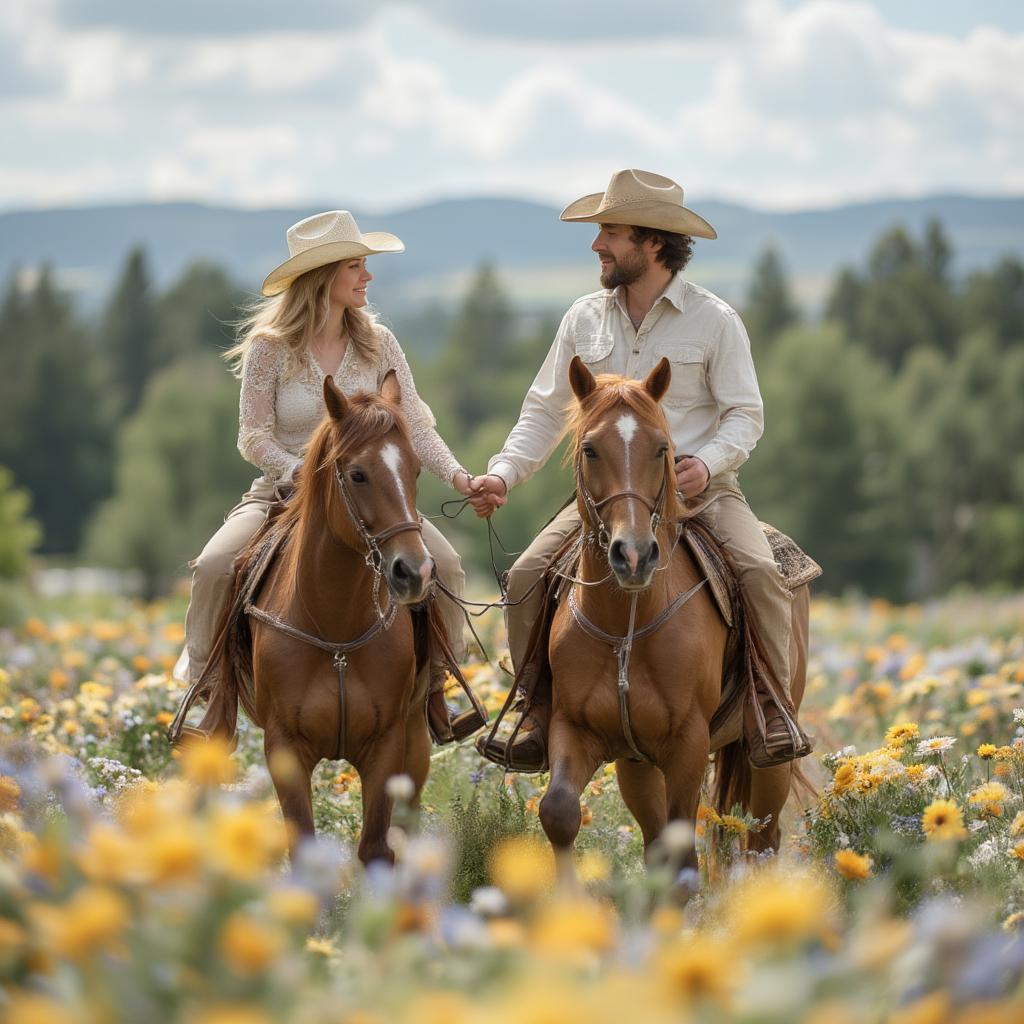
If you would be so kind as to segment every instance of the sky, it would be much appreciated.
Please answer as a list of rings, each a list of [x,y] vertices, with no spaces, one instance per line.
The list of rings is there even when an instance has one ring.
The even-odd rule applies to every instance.
[[[258,0],[4,0],[0,14],[0,210],[184,199],[244,207],[323,205],[384,210],[465,195],[514,196],[560,205],[605,187],[613,170],[633,166],[668,175],[684,186],[688,206],[713,197],[763,209],[804,209],[878,198],[938,194],[1015,195],[1024,193],[1024,8],[1019,0],[555,0],[293,0],[286,3]]]

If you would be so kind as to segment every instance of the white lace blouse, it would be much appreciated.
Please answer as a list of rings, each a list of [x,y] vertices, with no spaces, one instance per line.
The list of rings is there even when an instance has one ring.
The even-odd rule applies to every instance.
[[[325,412],[323,397],[324,371],[309,350],[303,354],[298,372],[288,376],[288,354],[279,342],[257,336],[247,354],[242,370],[238,448],[243,457],[262,471],[266,480],[288,479],[303,460],[304,450]],[[372,363],[358,356],[353,345],[348,346],[333,379],[345,395],[379,389],[388,370],[395,369],[402,393],[401,408],[410,429],[414,449],[425,467],[448,484],[462,467],[435,429],[435,420],[428,406],[419,398],[407,360],[393,333],[381,325],[376,325],[379,347]]]

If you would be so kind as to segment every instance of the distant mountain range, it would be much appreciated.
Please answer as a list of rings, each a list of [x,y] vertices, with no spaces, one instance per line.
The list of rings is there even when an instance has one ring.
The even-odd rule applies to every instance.
[[[95,309],[104,300],[131,246],[144,245],[158,286],[166,286],[194,260],[220,263],[240,283],[255,290],[264,275],[286,256],[284,236],[287,226],[317,210],[317,205],[294,209],[248,210],[179,202],[0,212],[0,276],[50,263],[63,286],[74,292],[84,310]],[[485,260],[495,264],[518,307],[525,312],[562,307],[574,297],[596,287],[596,261],[589,249],[593,227],[559,223],[557,210],[541,204],[511,199],[465,198],[373,215],[354,210],[362,230],[387,229],[403,237],[408,249],[403,256],[375,258],[370,267],[378,278],[371,297],[390,315],[409,313],[435,300],[446,307],[459,298],[471,273]],[[1024,257],[1024,198],[977,198],[950,195],[859,203],[835,208],[781,213],[760,211],[724,202],[701,202],[698,209],[719,231],[717,242],[699,240],[688,276],[741,305],[753,262],[769,243],[779,250],[800,300],[810,308],[820,304],[837,269],[844,264],[861,265],[875,239],[893,224],[903,224],[917,236],[930,218],[940,218],[954,249],[957,274],[988,265],[1005,252]]]

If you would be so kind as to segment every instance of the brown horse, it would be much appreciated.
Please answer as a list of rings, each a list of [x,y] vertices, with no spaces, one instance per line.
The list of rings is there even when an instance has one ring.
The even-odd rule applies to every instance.
[[[561,878],[574,878],[571,851],[581,823],[580,795],[601,762],[615,759],[621,795],[640,826],[647,850],[671,820],[694,821],[711,749],[710,725],[722,692],[727,628],[687,547],[676,543],[678,517],[672,443],[660,402],[670,385],[670,365],[664,358],[643,383],[607,375],[596,379],[577,356],[570,366],[570,381],[578,402],[572,417],[578,503],[583,526],[593,542],[584,544],[577,578],[592,585],[573,584],[569,599],[557,607],[549,640],[553,701],[548,744],[551,780],[540,806],[541,823],[554,848]],[[751,838],[754,849],[778,846],[778,817],[790,791],[793,764],[753,770],[746,762],[738,726],[734,734],[718,738],[717,804],[727,810],[738,801],[760,818],[771,816],[767,830]],[[798,707],[804,688],[809,600],[806,586],[793,603],[792,695]],[[634,638],[623,669],[622,639],[629,635],[632,615]]]
[[[311,440],[299,485],[281,523],[289,538],[253,598],[251,686],[246,673],[238,671],[228,644],[219,645],[218,680],[199,730],[233,738],[239,698],[252,721],[263,729],[266,760],[284,815],[298,836],[314,833],[310,777],[320,759],[348,759],[362,780],[363,828],[358,853],[363,862],[393,858],[385,839],[393,808],[386,784],[392,776],[409,775],[417,802],[429,768],[430,738],[424,712],[426,672],[417,676],[413,624],[408,605],[423,600],[430,585],[433,563],[423,543],[415,501],[419,464],[399,408],[400,390],[393,371],[386,376],[380,394],[360,394],[347,399],[328,376],[323,387],[327,414]]]

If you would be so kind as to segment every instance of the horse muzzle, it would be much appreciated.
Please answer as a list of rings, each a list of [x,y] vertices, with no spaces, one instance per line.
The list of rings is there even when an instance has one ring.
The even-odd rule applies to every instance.
[[[419,561],[405,552],[396,555],[387,563],[386,574],[389,586],[396,599],[400,604],[413,604],[422,601],[426,596],[431,586],[434,567],[434,561],[429,555]]]
[[[657,540],[653,536],[646,540],[622,537],[613,538],[608,548],[608,561],[619,585],[623,590],[632,591],[645,589],[650,585],[661,554]]]

